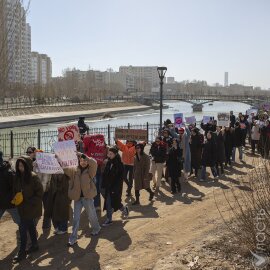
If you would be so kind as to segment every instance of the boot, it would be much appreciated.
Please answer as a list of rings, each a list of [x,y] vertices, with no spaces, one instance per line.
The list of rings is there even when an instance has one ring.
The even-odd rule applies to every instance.
[[[140,196],[139,191],[136,190],[135,193],[136,198],[135,202],[132,203],[132,205],[139,205],[140,203],[139,198]]]
[[[155,194],[150,188],[146,190],[149,192],[150,196],[149,197],[149,201],[152,201],[154,197]]]
[[[24,251],[19,251],[17,255],[13,258],[13,262],[16,263],[18,263],[23,260],[26,259],[26,252]]]

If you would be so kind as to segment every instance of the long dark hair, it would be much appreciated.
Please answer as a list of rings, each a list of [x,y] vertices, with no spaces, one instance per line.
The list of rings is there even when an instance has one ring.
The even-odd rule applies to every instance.
[[[28,184],[29,183],[32,176],[32,175],[31,171],[29,167],[23,159],[18,159],[16,162],[16,177],[21,179],[26,183]],[[24,173],[22,174],[19,169],[19,165],[20,161],[23,165],[24,167]]]

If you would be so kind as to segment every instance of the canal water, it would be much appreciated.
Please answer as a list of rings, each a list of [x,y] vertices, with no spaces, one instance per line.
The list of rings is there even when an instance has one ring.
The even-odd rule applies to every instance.
[[[203,104],[203,112],[197,112],[193,113],[192,104],[186,102],[178,101],[165,101],[164,103],[170,107],[163,110],[163,120],[170,119],[173,121],[173,115],[176,113],[182,113],[186,116],[195,116],[197,121],[201,121],[204,115],[217,117],[218,112],[226,112],[233,111],[236,116],[240,112],[245,113],[251,106],[243,103],[235,102],[225,102],[219,101]],[[132,125],[142,125],[147,123],[154,124],[159,124],[159,110],[152,110],[145,111],[141,113],[119,114],[111,119],[87,119],[86,121],[88,125],[92,128],[100,128],[105,127],[109,124],[112,126],[125,126],[129,123]],[[58,126],[65,125],[71,123],[76,123],[77,121],[72,122],[58,123],[44,125],[34,126],[21,127],[11,129],[15,132],[37,131],[37,129],[46,130],[56,130]],[[5,130],[1,130],[1,132],[9,131],[11,130],[9,129]]]

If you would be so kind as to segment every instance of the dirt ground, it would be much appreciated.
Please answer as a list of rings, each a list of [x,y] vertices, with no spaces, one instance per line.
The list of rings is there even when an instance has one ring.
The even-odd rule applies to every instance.
[[[214,182],[210,175],[207,182],[201,183],[191,177],[187,183],[182,183],[182,194],[171,196],[168,184],[163,184],[160,193],[151,204],[148,200],[148,192],[141,191],[141,206],[131,206],[132,199],[123,198],[130,207],[130,216],[128,220],[122,220],[119,212],[114,214],[114,223],[109,227],[103,228],[100,235],[96,237],[91,236],[85,214],[83,212],[79,234],[78,245],[73,248],[67,248],[68,235],[56,236],[52,232],[42,232],[40,221],[38,226],[40,251],[27,259],[19,265],[12,266],[12,259],[16,252],[16,225],[7,218],[0,222],[0,270],[5,269],[65,269],[96,270],[100,269],[111,270],[121,269],[126,270],[135,270],[158,269],[158,262],[163,258],[169,256],[176,251],[184,249],[191,243],[200,243],[207,236],[211,235],[223,222],[217,209],[215,199],[220,206],[225,202],[223,191],[228,189],[233,185],[241,185],[236,178],[240,175],[244,176],[252,167],[253,158],[245,154],[244,163],[237,162],[233,168],[227,168],[225,176]],[[100,222],[105,220],[105,213],[101,213]],[[231,269],[222,267],[217,269]]]

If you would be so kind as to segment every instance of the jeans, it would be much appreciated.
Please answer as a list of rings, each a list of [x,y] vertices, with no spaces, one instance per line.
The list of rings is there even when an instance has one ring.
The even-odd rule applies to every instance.
[[[23,219],[21,219],[19,227],[20,239],[21,243],[20,244],[20,252],[24,252],[26,251],[27,241],[27,232],[29,232],[30,237],[32,244],[32,246],[36,246],[37,244],[37,239],[36,228],[35,224],[34,219],[27,220]]]
[[[99,224],[96,212],[94,205],[94,200],[92,199],[88,199],[81,197],[78,201],[74,201],[74,205],[73,220],[72,234],[70,235],[69,242],[70,244],[74,244],[77,240],[77,235],[80,223],[80,218],[82,209],[84,206],[89,221],[94,233],[99,232],[100,228],[101,228]]]
[[[164,167],[164,163],[157,163],[154,161],[152,161],[151,166],[151,172],[153,176],[153,181],[155,186],[156,184],[156,187],[160,187],[161,183],[161,180]],[[157,173],[157,178],[156,175],[156,171]]]
[[[63,231],[63,232],[67,231],[68,227],[68,221],[54,222],[53,220],[53,224],[54,228],[60,230],[58,231]]]
[[[20,222],[20,218],[17,208],[13,208],[9,209],[5,209],[7,210],[1,209],[0,210],[0,220],[1,218],[6,211],[11,215],[12,219],[14,222],[15,223],[19,226]]]
[[[256,144],[258,148],[259,141],[257,140],[251,140],[251,143],[252,153],[255,154],[255,150],[256,146]]]
[[[239,158],[241,161],[243,157],[243,153],[242,146],[238,147],[234,147],[233,146],[232,157],[232,161],[235,162],[235,160],[236,148],[238,149],[239,154]]]
[[[124,178],[126,185],[127,183],[128,188],[127,192],[129,192],[130,193],[132,189],[133,185],[133,166],[131,165],[124,165]]]
[[[202,166],[201,171],[201,179],[205,180],[206,178],[206,166]],[[215,166],[211,167],[211,171],[214,177],[217,177],[217,172],[215,167],[213,167]]]
[[[98,166],[97,173],[96,172],[95,182],[97,190],[97,195],[94,199],[94,206],[96,207],[100,207],[101,205],[101,199],[100,194],[102,178],[102,175],[100,166]]]

